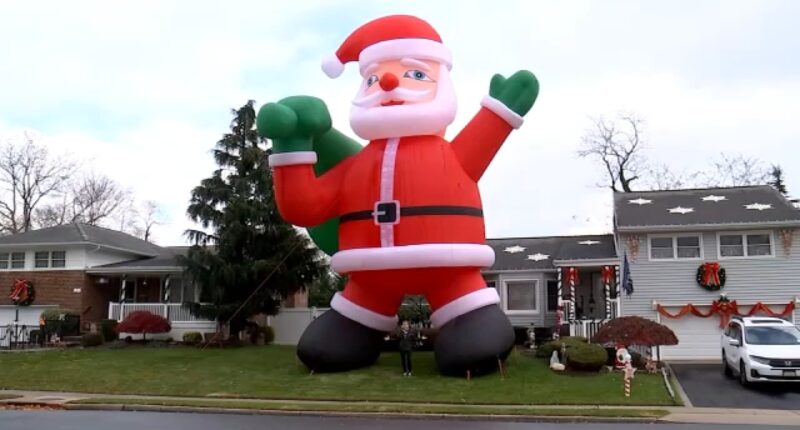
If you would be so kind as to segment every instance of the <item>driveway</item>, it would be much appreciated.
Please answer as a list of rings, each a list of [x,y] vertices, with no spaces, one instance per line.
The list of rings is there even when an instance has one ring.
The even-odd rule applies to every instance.
[[[800,384],[780,384],[756,385],[751,388],[742,388],[735,378],[724,378],[720,364],[670,364],[680,384],[695,407],[712,407],[764,409],[800,410]]]

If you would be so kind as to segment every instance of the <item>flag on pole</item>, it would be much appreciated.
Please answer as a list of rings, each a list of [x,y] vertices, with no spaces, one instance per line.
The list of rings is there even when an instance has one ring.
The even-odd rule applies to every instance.
[[[629,262],[627,258],[627,253],[625,253],[623,263],[622,278],[621,287],[625,292],[627,296],[631,295],[634,291],[633,280],[630,273],[630,269]]]

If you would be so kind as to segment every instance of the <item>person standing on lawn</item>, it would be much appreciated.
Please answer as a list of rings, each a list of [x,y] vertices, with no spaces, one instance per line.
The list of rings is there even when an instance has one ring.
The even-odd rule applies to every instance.
[[[412,370],[411,355],[414,349],[417,338],[417,334],[411,327],[408,320],[403,320],[398,334],[398,348],[400,353],[404,376],[412,376]]]

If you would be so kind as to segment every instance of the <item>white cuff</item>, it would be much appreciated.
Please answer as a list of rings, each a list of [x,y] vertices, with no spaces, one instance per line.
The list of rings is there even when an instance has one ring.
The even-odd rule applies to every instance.
[[[275,167],[296,165],[313,164],[317,163],[317,154],[312,151],[299,151],[297,152],[276,153],[269,156],[268,162],[270,167]]]
[[[497,290],[494,288],[485,287],[463,296],[443,306],[432,313],[430,318],[433,328],[439,328],[457,317],[472,311],[489,305],[498,304],[500,300]]]
[[[481,101],[481,106],[486,108],[494,113],[514,128],[517,129],[522,125],[524,121],[522,117],[510,109],[498,100],[489,96],[485,96]]]
[[[345,298],[341,293],[337,292],[331,301],[331,308],[348,318],[361,324],[379,331],[389,332],[395,329],[398,323],[398,316],[386,316],[363,307]]]

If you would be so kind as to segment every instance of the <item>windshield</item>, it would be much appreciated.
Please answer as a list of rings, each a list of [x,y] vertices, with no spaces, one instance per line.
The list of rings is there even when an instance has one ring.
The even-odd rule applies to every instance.
[[[795,345],[800,344],[800,331],[795,327],[747,327],[745,331],[746,335],[746,341],[748,344],[761,345]]]

